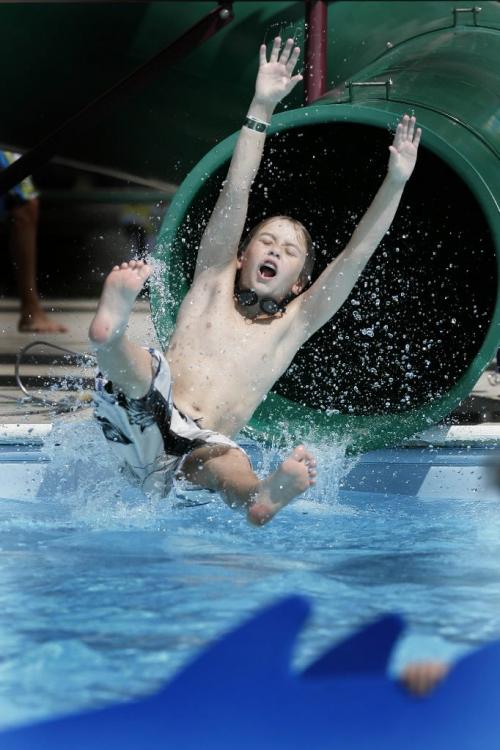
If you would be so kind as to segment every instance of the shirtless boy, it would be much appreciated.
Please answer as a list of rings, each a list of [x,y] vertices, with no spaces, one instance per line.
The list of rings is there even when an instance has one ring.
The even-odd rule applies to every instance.
[[[270,217],[256,227],[240,246],[251,186],[259,167],[267,128],[275,107],[303,77],[293,73],[300,51],[289,38],[283,47],[280,38],[275,38],[269,60],[262,44],[255,94],[235,147],[227,178],[201,240],[193,283],[180,308],[174,332],[165,354],[139,347],[127,339],[126,330],[133,303],[152,269],[141,260],[116,265],[108,276],[90,332],[102,373],[110,381],[96,395],[96,414],[108,439],[112,441],[127,471],[149,492],[166,493],[175,475],[206,488],[218,491],[230,506],[244,509],[251,524],[263,525],[292,500],[315,483],[316,465],[313,455],[302,445],[297,446],[274,473],[260,481],[253,471],[248,458],[232,439],[246,424],[271,387],[290,364],[298,349],[337,312],[349,295],[366,264],[391,225],[405,186],[414,168],[421,131],[415,128],[415,118],[405,115],[399,123],[390,152],[387,176],[343,252],[326,268],[312,286],[307,287],[313,261],[312,243],[305,227],[289,217]]]

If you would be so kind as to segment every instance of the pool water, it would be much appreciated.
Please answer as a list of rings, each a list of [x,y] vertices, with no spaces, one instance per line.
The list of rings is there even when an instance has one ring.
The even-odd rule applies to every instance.
[[[384,463],[346,458],[343,445],[315,446],[319,468],[318,486],[281,513],[264,529],[254,529],[213,494],[183,491],[162,501],[151,502],[129,487],[119,475],[99,430],[90,423],[77,427],[60,424],[42,449],[19,448],[23,466],[40,465],[47,474],[43,481],[33,479],[33,494],[10,495],[8,482],[1,487],[0,518],[0,714],[2,727],[24,724],[39,718],[105,705],[154,692],[198,650],[263,605],[291,593],[305,594],[313,604],[313,615],[298,644],[295,665],[299,669],[334,642],[384,612],[399,612],[407,619],[408,629],[389,667],[394,674],[408,661],[417,658],[456,658],[464,651],[500,636],[500,505],[495,492],[474,492],[474,471],[459,479],[453,497],[426,487],[421,470],[425,462],[440,462],[440,453],[429,449],[411,454],[405,465],[394,451]],[[468,466],[480,466],[487,451],[455,448],[441,463]],[[280,456],[276,451],[246,444],[260,473],[270,470]],[[387,492],[389,478],[396,490]]]

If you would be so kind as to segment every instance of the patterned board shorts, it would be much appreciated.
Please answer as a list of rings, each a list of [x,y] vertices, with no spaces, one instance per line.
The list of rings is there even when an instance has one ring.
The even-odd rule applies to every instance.
[[[96,379],[96,390],[94,395],[95,415],[103,430],[105,437],[111,444],[127,477],[149,495],[163,497],[167,495],[181,469],[185,458],[193,449],[210,444],[222,444],[244,451],[231,439],[217,432],[201,429],[195,421],[178,410],[172,401],[172,384],[169,366],[162,353],[149,347],[148,351],[152,356],[153,378],[149,391],[144,397],[138,399],[128,398],[121,392],[113,393],[112,382],[105,380],[99,373]]]
[[[10,190],[7,194],[0,197],[0,219],[5,218],[9,210],[37,197],[38,194],[31,178],[27,177],[20,183]],[[12,152],[0,150],[0,170],[7,168],[11,164],[18,159],[20,155]]]

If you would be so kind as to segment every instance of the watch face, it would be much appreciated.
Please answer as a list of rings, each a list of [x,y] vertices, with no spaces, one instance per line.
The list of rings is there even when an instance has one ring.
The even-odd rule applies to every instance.
[[[245,121],[245,125],[250,129],[251,129],[255,130],[259,132],[263,132],[266,130],[267,126],[265,123],[257,121],[251,118],[247,118]]]

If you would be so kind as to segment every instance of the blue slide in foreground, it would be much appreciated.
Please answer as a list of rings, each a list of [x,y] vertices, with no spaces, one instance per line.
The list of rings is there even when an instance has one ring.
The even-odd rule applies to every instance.
[[[385,617],[338,644],[301,673],[292,673],[290,665],[294,644],[308,614],[310,605],[301,597],[290,597],[264,610],[208,648],[156,695],[137,701],[0,733],[1,750],[160,750],[335,750],[444,750],[451,747],[455,750],[498,750],[500,734],[500,641],[483,648],[461,660],[439,687],[427,698],[414,698],[386,674],[387,661],[404,625],[396,616]]]

